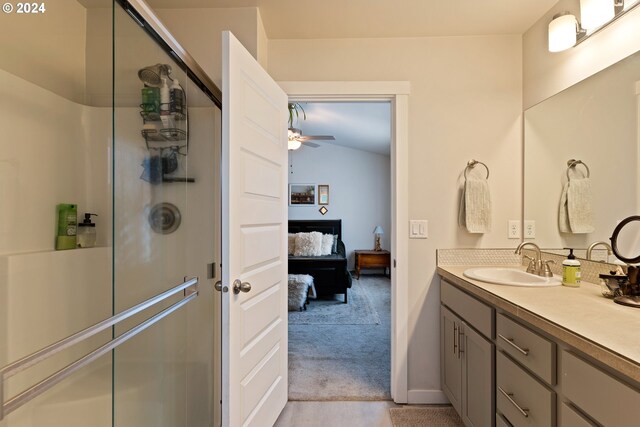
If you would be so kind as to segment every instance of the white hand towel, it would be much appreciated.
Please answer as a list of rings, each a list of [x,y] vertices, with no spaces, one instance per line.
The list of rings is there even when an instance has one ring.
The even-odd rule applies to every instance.
[[[491,231],[491,204],[489,187],[487,179],[468,177],[465,183],[464,197],[465,223],[467,230],[471,233],[485,233]]]
[[[466,228],[466,216],[465,203],[466,181],[462,186],[460,190],[459,214],[458,219],[458,223],[460,227],[465,228]]]
[[[590,178],[576,179],[570,179],[567,194],[567,209],[570,227],[572,233],[579,234],[590,233],[594,231],[592,205],[592,192]]]
[[[571,230],[569,222],[569,218],[567,208],[567,195],[569,184],[567,181],[563,186],[561,196],[559,208],[558,221],[559,231],[563,233],[571,233]]]

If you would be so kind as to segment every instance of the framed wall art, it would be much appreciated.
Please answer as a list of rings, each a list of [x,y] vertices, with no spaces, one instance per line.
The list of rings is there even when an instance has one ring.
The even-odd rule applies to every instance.
[[[328,205],[329,203],[329,185],[318,185],[318,204],[321,205]]]
[[[311,206],[316,204],[316,188],[315,184],[289,184],[289,206]]]

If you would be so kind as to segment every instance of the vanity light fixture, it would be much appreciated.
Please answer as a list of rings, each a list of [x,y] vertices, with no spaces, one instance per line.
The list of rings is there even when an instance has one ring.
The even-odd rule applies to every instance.
[[[580,0],[581,20],[581,24],[571,13],[566,11],[555,15],[549,24],[548,31],[548,48],[550,52],[560,52],[568,49],[580,43],[589,37],[607,26],[622,16],[629,11],[640,5],[640,0]]]
[[[603,25],[615,17],[615,4],[614,0],[580,0],[580,14],[582,27],[588,30],[592,30]]]
[[[566,50],[576,45],[578,39],[578,35],[586,33],[580,27],[575,16],[568,12],[563,12],[554,16],[548,27],[548,48],[550,52],[558,52]]]

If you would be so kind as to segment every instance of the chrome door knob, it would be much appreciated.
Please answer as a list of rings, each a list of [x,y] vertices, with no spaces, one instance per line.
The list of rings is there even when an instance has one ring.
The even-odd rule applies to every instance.
[[[238,294],[241,292],[248,293],[251,289],[251,284],[247,282],[242,282],[238,279],[236,279],[233,283],[233,290],[234,294]]]
[[[226,292],[228,292],[228,287],[226,286],[222,286],[222,281],[217,281],[214,285],[214,289],[217,291],[225,293]]]

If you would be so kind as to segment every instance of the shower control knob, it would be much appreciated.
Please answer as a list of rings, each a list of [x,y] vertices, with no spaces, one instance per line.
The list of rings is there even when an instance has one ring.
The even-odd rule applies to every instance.
[[[242,282],[238,279],[236,279],[233,283],[233,290],[234,294],[238,294],[241,292],[246,293],[250,291],[251,289],[251,284],[247,282]]]

